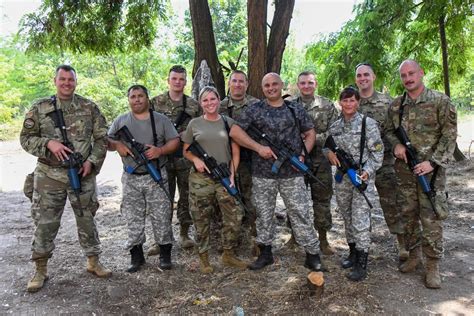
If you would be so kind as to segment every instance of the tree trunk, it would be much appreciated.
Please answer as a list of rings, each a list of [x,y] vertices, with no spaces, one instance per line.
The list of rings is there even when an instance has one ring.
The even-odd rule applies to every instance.
[[[443,64],[443,69],[444,85],[445,93],[449,98],[450,96],[449,71],[448,64],[448,57],[447,44],[445,30],[445,15],[443,14],[439,19],[439,29],[441,45],[442,56]]]
[[[193,78],[202,60],[206,60],[208,65],[211,70],[212,78],[221,97],[225,97],[225,84],[223,72],[218,59],[212,23],[212,20],[209,7],[207,0],[189,0],[190,13],[192,22],[194,40],[195,54],[193,72]]]
[[[286,40],[289,34],[289,29],[295,2],[294,0],[275,0],[275,12],[271,26],[271,29],[268,43],[267,54],[267,72],[271,72],[280,73],[283,55],[286,44]]]
[[[261,81],[266,72],[267,56],[267,38],[266,34],[267,20],[267,8],[268,0],[248,0],[247,4],[248,24],[248,68],[249,86],[248,93],[260,99],[264,97],[261,88]]]

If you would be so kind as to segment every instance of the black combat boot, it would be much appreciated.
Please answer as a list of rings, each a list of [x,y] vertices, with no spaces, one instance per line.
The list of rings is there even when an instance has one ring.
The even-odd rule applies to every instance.
[[[360,281],[366,278],[367,274],[367,268],[368,252],[362,251],[364,250],[356,250],[356,261],[353,266],[351,271],[347,276],[350,280],[355,281]]]
[[[127,272],[132,273],[137,272],[140,268],[145,262],[145,258],[144,257],[142,244],[138,244],[140,245],[136,245],[130,250],[131,258],[131,264],[127,270]]]
[[[159,245],[160,249],[160,254],[159,261],[160,259],[159,267],[164,270],[170,270],[172,267],[171,258],[171,254],[172,244],[166,244],[164,245]]]
[[[321,271],[323,270],[322,267],[320,256],[319,254],[314,254],[306,253],[306,259],[304,265],[307,268],[313,271]]]
[[[254,262],[249,265],[249,269],[252,270],[258,270],[263,268],[268,265],[270,265],[274,263],[274,261],[272,253],[272,246],[270,245],[257,245],[260,249],[260,254],[255,262]]]
[[[353,266],[356,260],[356,244],[354,243],[349,243],[349,248],[350,252],[348,257],[344,258],[342,262],[341,263],[342,268],[346,269],[349,268]]]

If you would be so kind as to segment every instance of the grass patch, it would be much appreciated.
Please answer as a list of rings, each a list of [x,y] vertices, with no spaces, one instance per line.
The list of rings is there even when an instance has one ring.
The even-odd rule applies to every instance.
[[[11,140],[19,138],[19,135],[22,127],[23,121],[24,120],[15,120],[11,122],[10,123],[0,124],[0,141],[4,141]]]

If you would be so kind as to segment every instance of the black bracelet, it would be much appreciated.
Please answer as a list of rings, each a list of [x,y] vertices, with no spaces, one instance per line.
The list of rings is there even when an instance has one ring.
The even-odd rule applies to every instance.
[[[432,168],[436,168],[438,166],[434,161],[430,160],[429,161],[429,162]]]

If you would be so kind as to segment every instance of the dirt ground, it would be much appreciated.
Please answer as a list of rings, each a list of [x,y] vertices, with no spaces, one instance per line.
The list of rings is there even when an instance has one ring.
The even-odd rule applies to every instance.
[[[67,205],[56,241],[56,248],[48,266],[50,278],[40,292],[32,294],[26,292],[26,285],[33,273],[33,265],[29,260],[33,225],[29,210],[30,204],[21,191],[24,176],[34,168],[35,160],[20,149],[18,141],[0,143],[0,202],[0,314],[19,314],[24,315],[72,313],[77,314],[226,314],[404,314],[442,314],[463,315],[474,314],[474,191],[474,163],[469,161],[453,165],[448,172],[451,214],[445,222],[445,257],[441,264],[443,284],[439,291],[424,288],[422,268],[411,274],[400,274],[397,269],[398,262],[393,238],[388,232],[380,209],[373,211],[373,234],[369,262],[369,276],[364,282],[354,283],[346,279],[344,270],[339,267],[339,262],[348,250],[344,240],[342,218],[334,211],[334,227],[329,236],[331,243],[337,251],[336,255],[322,257],[329,271],[325,273],[326,284],[323,297],[318,300],[310,296],[306,284],[307,269],[303,268],[304,252],[301,248],[285,244],[289,236],[285,223],[281,220],[278,225],[278,235],[274,244],[276,263],[260,271],[240,271],[221,267],[217,250],[211,251],[211,260],[217,271],[211,275],[203,275],[199,272],[197,255],[192,251],[182,250],[176,241],[173,250],[174,270],[162,272],[158,267],[158,257],[149,257],[145,266],[140,272],[132,274],[125,272],[131,258],[124,247],[127,235],[125,223],[119,209],[121,194],[120,180],[121,166],[116,153],[109,154],[103,171],[98,178],[100,209],[96,217],[103,249],[100,261],[113,270],[112,278],[105,280],[96,278],[85,271],[85,260],[78,243],[74,218],[71,208]],[[241,257],[253,260],[248,245],[242,245]],[[178,226],[174,218],[174,233],[178,237]],[[278,211],[283,212],[282,204],[278,203]]]

